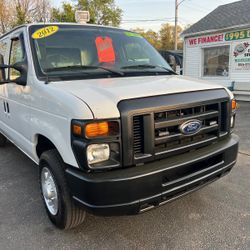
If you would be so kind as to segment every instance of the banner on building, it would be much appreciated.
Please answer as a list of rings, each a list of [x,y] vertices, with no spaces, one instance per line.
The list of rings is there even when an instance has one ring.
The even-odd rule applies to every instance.
[[[209,44],[223,42],[224,40],[224,35],[222,32],[221,34],[209,35],[197,37],[194,37],[187,39],[187,43],[189,47],[194,47],[196,46]]]
[[[233,41],[248,39],[250,38],[250,29],[246,30],[241,30],[223,33],[212,34],[208,35],[203,35],[203,36],[187,38],[186,41],[188,47],[202,46],[203,45],[216,44]]]

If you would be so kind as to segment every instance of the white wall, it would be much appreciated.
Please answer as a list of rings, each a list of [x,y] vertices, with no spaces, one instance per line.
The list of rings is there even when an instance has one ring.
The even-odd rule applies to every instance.
[[[190,76],[192,77],[199,78],[200,76],[201,68],[201,48],[199,47],[191,47],[193,48],[188,47],[185,43],[184,48],[184,75]]]

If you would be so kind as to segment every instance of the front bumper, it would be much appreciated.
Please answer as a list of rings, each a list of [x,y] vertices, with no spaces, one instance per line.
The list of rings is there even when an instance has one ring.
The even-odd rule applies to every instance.
[[[68,183],[73,199],[87,210],[95,214],[102,215],[124,215],[140,213],[160,205],[164,204],[204,186],[228,173],[232,168],[236,162],[238,150],[238,143],[239,139],[236,135],[232,135],[226,139],[195,151],[140,166],[115,170],[99,173],[86,173],[70,168],[66,169],[66,175]]]

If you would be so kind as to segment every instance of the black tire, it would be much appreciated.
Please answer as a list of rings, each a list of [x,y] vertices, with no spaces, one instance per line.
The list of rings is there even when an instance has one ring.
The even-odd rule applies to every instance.
[[[54,149],[44,152],[41,156],[39,164],[40,168],[39,175],[40,188],[44,204],[48,215],[52,223],[57,227],[61,229],[70,229],[82,224],[86,216],[86,212],[81,208],[76,206],[73,201],[70,195],[65,176],[64,168],[65,170],[65,164],[62,159],[57,150]],[[58,196],[58,211],[56,215],[53,215],[49,210],[47,206],[42,192],[41,175],[43,168],[49,169],[55,182],[56,187]]]
[[[6,144],[7,140],[5,136],[0,133],[0,147],[4,147]]]

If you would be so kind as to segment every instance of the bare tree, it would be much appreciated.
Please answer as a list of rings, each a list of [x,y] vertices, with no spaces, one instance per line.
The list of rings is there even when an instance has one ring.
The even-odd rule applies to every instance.
[[[25,23],[38,22],[49,21],[50,19],[51,6],[50,1],[52,0],[0,0],[0,35],[6,32],[10,29],[18,25]]]
[[[14,0],[15,2],[16,16],[16,24],[45,21],[49,20],[50,8],[50,1],[48,0]]]
[[[51,4],[50,0],[36,0],[36,5],[35,16],[36,18],[32,21],[36,22],[40,22],[43,21],[48,22],[50,20],[51,10]]]
[[[1,0],[0,1],[0,34],[2,34],[9,30],[11,28],[13,20],[14,16],[13,18],[14,10],[14,6],[13,1]]]

